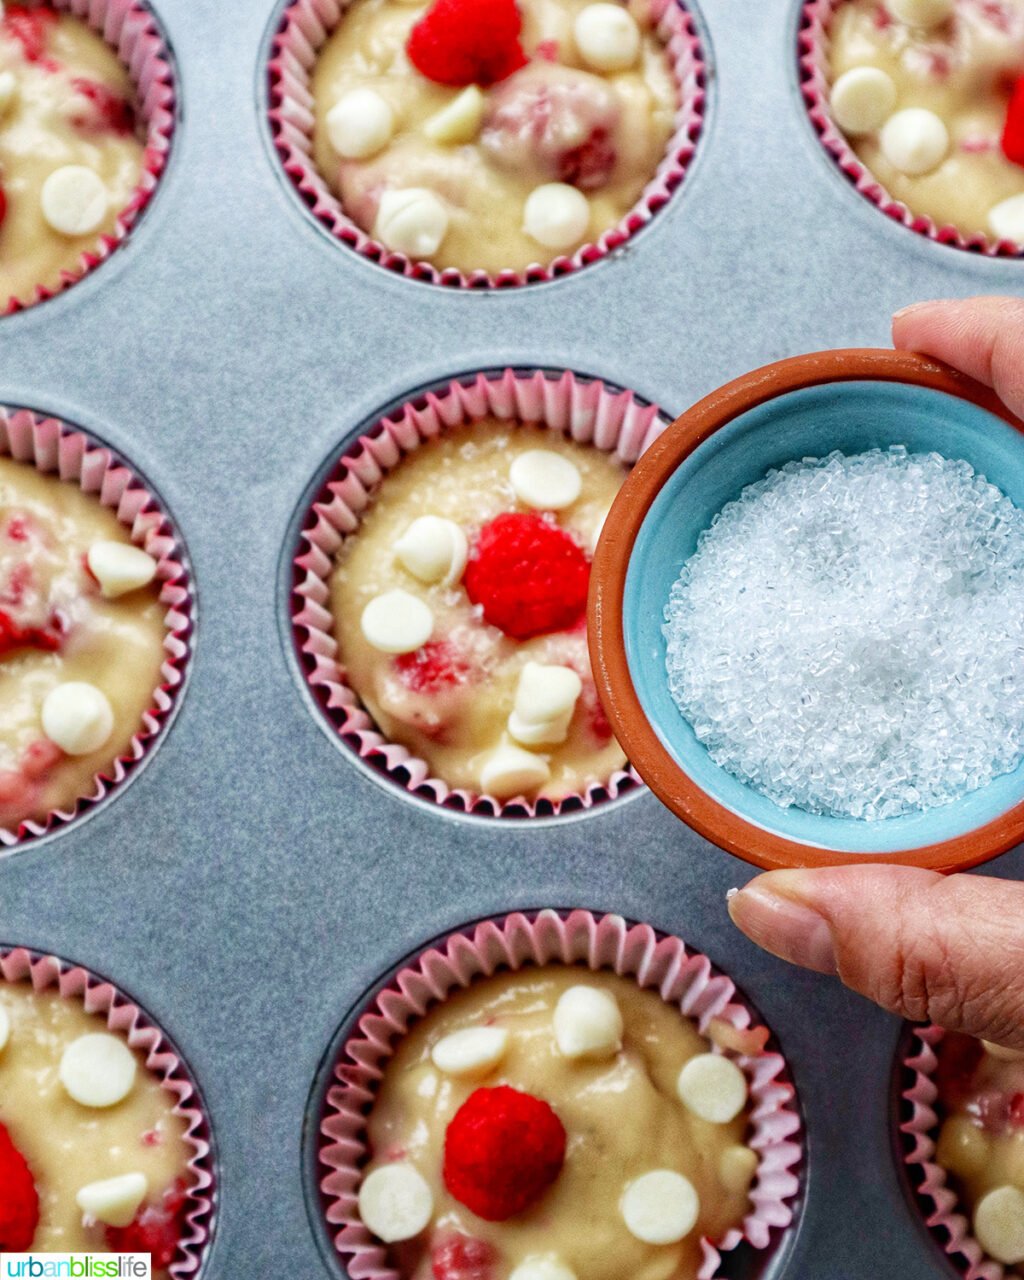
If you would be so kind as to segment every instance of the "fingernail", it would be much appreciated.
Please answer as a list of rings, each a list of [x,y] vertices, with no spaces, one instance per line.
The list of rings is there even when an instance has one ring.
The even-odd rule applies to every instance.
[[[774,890],[766,884],[756,881],[728,899],[728,911],[736,926],[759,946],[786,961],[821,973],[837,974],[837,964],[831,931],[824,917],[802,901]]]
[[[941,304],[940,300],[924,300],[907,306],[895,312],[893,316],[893,320],[899,320],[916,312],[928,309]]]

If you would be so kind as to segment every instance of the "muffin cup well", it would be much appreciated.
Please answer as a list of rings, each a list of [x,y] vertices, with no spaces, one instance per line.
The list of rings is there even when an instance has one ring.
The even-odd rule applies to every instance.
[[[633,770],[619,770],[603,784],[593,784],[583,793],[559,801],[505,802],[491,796],[454,789],[431,773],[425,761],[382,736],[351,686],[339,661],[330,602],[329,580],[341,542],[358,528],[363,512],[373,503],[375,487],[408,455],[446,430],[489,417],[541,426],[616,456],[631,465],[667,425],[656,406],[644,404],[632,394],[567,372],[557,375],[506,371],[478,374],[469,382],[454,381],[407,401],[346,449],[302,524],[299,549],[293,561],[292,632],[310,691],[343,741],[362,759],[412,794],[455,811],[487,816],[536,817],[588,809],[600,801],[615,798],[640,784]]]
[[[0,827],[0,852],[61,827],[98,803],[125,781],[159,742],[183,689],[190,656],[195,604],[188,566],[171,521],[145,483],[121,459],[83,432],[52,417],[43,417],[28,410],[0,407],[0,457],[8,457],[77,487],[115,514],[136,544],[156,559],[161,604],[166,607],[162,682],[153,694],[152,703],[125,754],[119,755],[105,771],[94,775],[93,790],[69,808],[53,811],[42,821],[24,821],[16,831]]]
[[[53,8],[83,20],[112,46],[129,72],[136,90],[139,116],[147,131],[140,179],[127,205],[119,213],[114,231],[99,237],[93,247],[82,253],[75,269],[62,271],[59,283],[50,286],[38,285],[30,298],[9,297],[1,314],[12,314],[57,295],[93,271],[123,243],[151,199],[168,161],[175,122],[175,89],[169,49],[155,17],[141,0],[46,0]]]
[[[366,1136],[367,1116],[396,1044],[414,1023],[452,993],[500,970],[518,970],[530,965],[571,964],[612,971],[658,993],[705,1033],[712,1020],[721,1020],[742,1031],[755,1020],[730,979],[714,971],[707,957],[689,950],[681,940],[610,914],[600,917],[580,909],[564,915],[546,909],[533,916],[517,913],[455,933],[402,969],[359,1019],[358,1028],[340,1052],[320,1122],[320,1163],[327,1171],[320,1184],[327,1223],[351,1280],[401,1280],[387,1260],[387,1250],[371,1236],[358,1217],[358,1190],[368,1153]],[[752,1102],[750,1146],[760,1155],[748,1216],[721,1241],[702,1240],[703,1260],[698,1280],[711,1280],[718,1272],[722,1255],[745,1241],[759,1251],[771,1246],[773,1229],[785,1229],[793,1221],[792,1201],[800,1187],[796,1170],[802,1158],[801,1124],[793,1087],[784,1079],[785,1061],[779,1053],[764,1047],[759,1053],[735,1059],[748,1078]]]
[[[831,24],[835,13],[846,0],[809,0],[803,5],[798,40],[798,55],[801,89],[811,120],[823,146],[858,192],[878,207],[885,215],[913,231],[938,243],[993,256],[1014,257],[1022,255],[1022,246],[1008,240],[998,241],[981,233],[964,233],[952,224],[939,225],[931,217],[913,213],[906,204],[894,198],[860,159],[832,117],[830,103],[830,89],[827,72]]]
[[[315,164],[312,152],[314,102],[309,83],[320,49],[341,21],[349,0],[295,0],[286,8],[273,43],[269,71],[269,119],[273,143],[285,171],[314,217],[336,238],[362,256],[408,278],[461,289],[505,288],[546,281],[574,272],[620,248],[667,203],[684,178],[695,153],[702,128],[705,103],[705,60],[692,18],[680,0],[650,0],[654,26],[667,51],[678,87],[674,130],[661,163],[635,205],[618,224],[569,256],[519,270],[510,268],[493,275],[481,269],[470,273],[413,260],[380,244],[351,220]]]
[[[144,1055],[146,1067],[176,1100],[173,1111],[186,1125],[185,1144],[192,1152],[187,1168],[191,1178],[184,1217],[185,1231],[168,1271],[176,1280],[195,1275],[201,1268],[213,1231],[215,1215],[215,1172],[210,1129],[198,1091],[176,1049],[142,1009],[115,986],[84,968],[25,948],[0,947],[0,980],[9,984],[29,983],[36,992],[55,989],[62,998],[80,1002],[87,1013],[102,1016],[111,1032],[123,1036],[130,1046]]]
[[[935,1109],[938,1093],[934,1078],[938,1062],[937,1050],[946,1033],[937,1025],[912,1028],[911,1044],[901,1063],[911,1079],[901,1091],[901,1099],[909,1115],[899,1126],[904,1140],[904,1163],[910,1176],[913,1189],[922,1205],[925,1223],[942,1249],[952,1260],[967,1280],[1003,1280],[1010,1270],[986,1254],[971,1232],[971,1224],[959,1197],[948,1182],[945,1169],[935,1161],[939,1117]]]

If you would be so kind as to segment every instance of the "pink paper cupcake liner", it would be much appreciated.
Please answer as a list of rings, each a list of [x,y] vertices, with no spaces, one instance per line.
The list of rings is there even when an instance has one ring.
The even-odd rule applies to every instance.
[[[130,533],[133,542],[157,560],[161,603],[166,607],[164,651],[160,686],[154,691],[152,703],[127,752],[116,758],[107,771],[95,774],[92,792],[67,809],[53,811],[42,821],[24,821],[16,831],[0,827],[0,852],[57,829],[89,810],[131,776],[159,742],[174,713],[187,674],[194,623],[194,599],[189,571],[172,522],[143,481],[120,459],[83,432],[51,417],[42,417],[28,410],[0,406],[0,457],[8,457],[75,485],[113,512]]]
[[[925,1222],[946,1254],[950,1256],[967,1280],[1001,1280],[1015,1270],[1006,1268],[986,1254],[972,1234],[970,1221],[963,1211],[960,1199],[948,1183],[945,1169],[934,1161],[939,1120],[935,1107],[938,1094],[934,1076],[938,1064],[937,1049],[946,1034],[941,1028],[932,1025],[913,1029],[911,1046],[903,1065],[912,1078],[900,1095],[910,1116],[899,1126],[904,1139],[904,1162],[911,1174],[914,1190],[924,1207]]]
[[[175,121],[175,90],[170,51],[157,22],[147,5],[137,0],[45,0],[49,6],[83,20],[112,46],[129,72],[137,93],[139,116],[147,132],[140,179],[126,207],[119,214],[114,231],[99,238],[95,246],[81,255],[77,268],[63,271],[57,285],[37,286],[31,298],[10,297],[2,314],[11,314],[51,298],[90,274],[125,240],[150,201],[168,161]]]
[[[368,1152],[366,1132],[367,1116],[396,1045],[414,1023],[453,992],[497,971],[549,964],[579,964],[592,970],[609,969],[657,992],[705,1033],[714,1019],[742,1031],[755,1021],[730,979],[716,972],[707,957],[689,950],[679,938],[661,935],[648,925],[630,925],[620,917],[579,910],[563,915],[546,909],[535,915],[514,914],[457,932],[401,970],[358,1021],[358,1027],[340,1053],[325,1100],[320,1129],[321,1189],[323,1209],[333,1242],[351,1280],[401,1280],[388,1261],[387,1251],[364,1227],[358,1216],[358,1190]],[[759,1154],[759,1164],[747,1218],[720,1241],[702,1240],[703,1260],[698,1280],[716,1277],[723,1255],[745,1241],[760,1251],[772,1246],[774,1233],[791,1225],[803,1151],[800,1116],[782,1055],[766,1048],[754,1055],[734,1059],[747,1076],[752,1101],[750,1146]]]
[[[213,1233],[215,1214],[214,1159],[211,1144],[211,1131],[197,1089],[183,1061],[163,1033],[131,999],[112,984],[82,967],[73,965],[57,957],[22,948],[0,947],[0,979],[9,984],[29,983],[35,991],[57,990],[62,998],[79,1001],[87,1013],[104,1016],[111,1032],[123,1036],[132,1048],[143,1053],[146,1067],[176,1101],[172,1112],[186,1124],[186,1144],[192,1153],[187,1168],[191,1181],[184,1214],[185,1230],[169,1272],[177,1280],[198,1274]]]
[[[312,155],[313,100],[309,82],[320,49],[341,20],[349,0],[295,0],[284,11],[269,65],[269,116],[272,139],[286,173],[315,218],[336,238],[363,256],[409,278],[457,288],[513,287],[568,275],[624,246],[669,200],[683,180],[694,155],[703,124],[705,100],[705,62],[692,18],[679,0],[651,0],[651,12],[658,36],[664,43],[675,74],[678,94],[675,128],[658,169],[629,213],[595,242],[582,246],[572,257],[562,256],[547,264],[535,264],[522,271],[507,269],[494,276],[482,270],[466,274],[455,268],[439,269],[426,262],[416,262],[381,245],[351,220],[317,168]]]
[[[835,13],[846,0],[810,0],[803,7],[799,36],[799,67],[802,92],[813,124],[822,144],[857,191],[874,204],[888,217],[917,233],[938,243],[991,256],[1016,257],[1022,254],[1021,246],[1009,240],[997,240],[981,233],[965,234],[951,224],[939,225],[930,217],[913,213],[904,203],[895,199],[860,159],[832,118],[830,104],[830,90],[827,73],[831,23]]]
[[[292,631],[310,690],[341,738],[363,760],[414,795],[455,811],[480,815],[526,818],[583,810],[642,785],[632,769],[618,771],[604,783],[560,801],[503,802],[492,796],[454,789],[432,774],[426,762],[381,734],[347,681],[334,636],[328,583],[338,548],[358,527],[364,511],[372,504],[376,486],[407,454],[428,443],[445,430],[489,417],[542,426],[614,455],[631,465],[667,425],[656,406],[645,404],[630,393],[566,372],[559,375],[506,369],[497,373],[479,373],[468,382],[453,381],[406,402],[347,448],[303,523],[299,550],[293,562]]]

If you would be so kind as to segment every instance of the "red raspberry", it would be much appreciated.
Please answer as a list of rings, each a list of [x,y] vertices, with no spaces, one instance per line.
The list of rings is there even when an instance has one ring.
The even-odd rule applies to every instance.
[[[0,1251],[18,1253],[30,1251],[39,1218],[39,1202],[32,1175],[24,1158],[14,1145],[5,1127],[0,1123]]]
[[[1001,148],[1007,159],[1018,165],[1024,165],[1024,76],[1016,80],[1011,93],[1007,114],[1001,139]]]
[[[1010,1126],[1016,1128],[1024,1128],[1024,1093],[1018,1092],[1013,1095],[1010,1099],[1009,1106],[1009,1113],[1008,1117]]]
[[[944,1037],[939,1049],[935,1080],[939,1095],[948,1108],[955,1109],[965,1104],[976,1092],[974,1083],[978,1065],[982,1059],[984,1052],[980,1042],[970,1037],[952,1032]]]
[[[1,186],[0,189],[0,225],[2,225],[6,217],[8,204],[6,195]]]
[[[452,1196],[482,1219],[502,1222],[532,1206],[552,1184],[561,1170],[565,1158],[566,1132],[548,1103],[506,1086],[476,1089],[454,1116],[446,1132],[443,1174],[446,1187]]]
[[[31,781],[39,781],[45,777],[64,755],[60,747],[46,738],[41,738],[34,741],[27,746],[21,756],[20,767],[25,777]]]
[[[166,1191],[159,1205],[144,1204],[130,1224],[122,1228],[107,1227],[106,1242],[111,1251],[147,1253],[151,1255],[153,1270],[166,1270],[174,1260],[183,1231],[184,1210],[187,1197],[185,1185],[179,1180]]]
[[[0,610],[0,657],[9,652],[26,647],[35,648],[49,652],[58,651],[61,643],[60,636],[53,631],[34,627],[21,628],[6,612]]]
[[[106,86],[89,78],[78,77],[73,79],[72,83],[78,94],[85,98],[90,105],[71,116],[71,124],[84,132],[94,133],[107,131],[123,135],[134,134],[136,123],[134,109],[129,101]]]
[[[435,0],[434,4],[412,29],[406,47],[411,63],[428,79],[448,86],[491,85],[505,78],[527,63],[519,41],[522,22],[515,0]]]
[[[431,1252],[431,1267],[434,1280],[492,1280],[500,1256],[490,1243],[456,1233],[439,1239],[434,1245]]]
[[[511,513],[500,515],[480,530],[464,575],[464,585],[471,601],[482,607],[486,621],[519,640],[573,627],[585,612],[589,583],[590,565],[586,555],[570,535],[537,514]]]
[[[424,645],[417,651],[397,657],[393,662],[400,678],[411,691],[419,693],[434,694],[467,681],[472,673],[470,667],[448,641],[433,641]]]
[[[44,65],[49,70],[55,69],[59,64],[45,58],[50,29],[57,24],[58,16],[55,11],[47,7],[28,8],[24,6],[10,6],[6,7],[2,25],[3,32],[21,44],[24,57],[27,61]]]

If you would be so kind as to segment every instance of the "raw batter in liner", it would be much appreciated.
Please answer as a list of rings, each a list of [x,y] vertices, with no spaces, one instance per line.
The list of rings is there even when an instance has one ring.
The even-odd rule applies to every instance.
[[[521,0],[522,47],[531,64],[483,91],[486,102],[478,129],[469,129],[461,142],[434,142],[422,131],[429,120],[460,97],[463,90],[432,82],[415,70],[404,50],[410,31],[428,7],[394,0],[355,0],[322,49],[311,83],[315,106],[314,159],[352,219],[374,235],[382,189],[424,188],[439,195],[448,213],[448,229],[435,253],[411,254],[445,268],[496,273],[554,259],[557,252],[524,232],[524,206],[536,187],[563,180],[580,188],[589,202],[589,218],[581,233],[557,247],[567,254],[616,225],[635,204],[660,163],[672,132],[677,93],[666,51],[651,27],[646,0],[631,0],[627,7],[641,30],[640,47],[634,66],[606,74],[587,67],[574,42],[573,27],[587,0]],[[384,98],[395,115],[394,135],[379,152],[365,159],[341,159],[331,142],[327,116],[348,91],[368,86]],[[575,97],[553,132],[563,139],[542,157],[542,147],[513,135],[525,119],[546,109],[545,85]],[[386,246],[406,250],[383,236]]]
[[[144,148],[137,131],[134,90],[128,72],[104,40],[79,19],[44,7],[29,9],[8,4],[0,29],[0,190],[6,202],[6,213],[0,225],[0,309],[12,297],[29,303],[37,286],[56,287],[63,272],[77,270],[82,253],[93,249],[101,236],[114,231],[118,214],[127,206],[139,181]],[[83,217],[88,230],[81,234],[55,229],[45,217],[43,193],[47,178],[68,166],[83,167],[96,175],[106,192],[106,205]]]
[[[144,1059],[137,1052],[135,1081],[124,1100],[103,1109],[83,1105],[70,1096],[59,1078],[63,1050],[79,1038],[108,1032],[105,1019],[85,1012],[81,1005],[54,992],[34,992],[25,984],[0,984],[0,1015],[9,1020],[9,1037],[0,1054],[0,1120],[29,1166],[39,1198],[39,1222],[31,1248],[41,1252],[112,1252],[118,1240],[109,1241],[101,1221],[87,1227],[75,1198],[82,1187],[129,1173],[143,1173],[149,1186],[140,1215],[150,1206],[151,1218],[163,1216],[168,1202],[182,1204],[190,1180],[184,1121],[173,1114],[175,1099],[145,1067]],[[159,1232],[164,1242],[176,1240],[181,1228],[173,1212]],[[153,1276],[166,1276],[166,1269],[155,1262]]]
[[[748,1119],[744,1111],[728,1123],[714,1124],[700,1118],[681,1103],[676,1086],[682,1065],[712,1048],[690,1021],[652,992],[614,974],[557,966],[487,978],[449,998],[413,1027],[394,1053],[368,1122],[374,1169],[395,1158],[411,1163],[426,1179],[435,1197],[432,1224],[420,1237],[392,1250],[401,1274],[414,1280],[433,1280],[430,1251],[454,1233],[491,1244],[498,1256],[489,1280],[505,1280],[524,1259],[554,1255],[581,1280],[693,1280],[701,1263],[700,1237],[718,1240],[743,1221],[757,1156],[743,1144]],[[504,1222],[485,1222],[448,1194],[441,1177],[445,1132],[452,1117],[476,1087],[508,1084],[553,1106],[568,1135],[565,1165],[540,1202]],[[688,1177],[701,1197],[698,1223],[679,1244],[644,1244],[628,1231],[619,1208],[625,1185],[655,1168],[671,1169]],[[580,985],[612,994],[623,1017],[622,1049],[599,1060],[568,1059],[559,1052],[552,1030],[555,1010],[564,991]],[[451,1032],[481,1026],[505,1028],[511,1037],[505,1055],[490,1076],[470,1082],[440,1072],[431,1060],[431,1050]]]
[[[986,1252],[1011,1267],[1024,1261],[1024,1054],[992,1045],[983,1046],[968,1037],[949,1033],[939,1046],[936,1079],[939,1095],[938,1102],[943,1119],[936,1151],[935,1161],[947,1170],[961,1194],[975,1234]]]
[[[626,472],[621,462],[599,450],[579,445],[550,430],[486,420],[452,431],[421,447],[385,478],[355,533],[343,543],[330,585],[339,656],[350,683],[387,739],[404,744],[450,786],[478,792],[489,756],[508,737],[507,725],[522,670],[528,662],[572,666],[584,683],[564,743],[538,750],[550,763],[550,778],[536,793],[554,799],[581,792],[592,782],[604,782],[626,762],[600,707],[590,670],[585,626],[516,641],[482,620],[460,583],[423,585],[396,560],[395,546],[413,519],[426,513],[451,519],[462,527],[471,546],[480,527],[502,513],[527,509],[518,503],[509,478],[511,462],[529,450],[544,449],[572,461],[583,479],[579,499],[557,515],[557,524],[589,551]],[[398,587],[426,600],[435,615],[434,640],[449,638],[468,669],[466,679],[437,691],[415,692],[397,675],[395,660],[369,644],[361,628],[362,611],[373,598]]]
[[[1019,229],[989,219],[993,208],[1011,197],[1024,196],[1024,167],[1008,160],[999,147],[1014,79],[1024,73],[1024,0],[956,0],[950,19],[925,27],[911,25],[897,17],[901,0],[849,0],[838,7],[831,24],[829,73],[832,85],[853,68],[874,67],[888,75],[896,89],[895,100],[888,112],[881,107],[879,124],[862,133],[849,130],[833,96],[833,114],[858,156],[894,198],[906,204],[914,214],[930,216],[938,226],[952,225],[965,234],[981,233],[1001,238],[1010,230],[1020,230],[1006,238],[1024,240],[1024,207],[1018,212]],[[949,147],[932,167],[921,173],[907,172],[887,155],[883,142],[885,124],[892,114],[919,107],[936,114],[948,129]]]
[[[93,794],[95,773],[108,770],[139,729],[161,679],[165,634],[164,613],[155,584],[106,600],[84,562],[92,546],[103,541],[131,546],[129,534],[113,513],[74,486],[9,459],[0,459],[0,827],[15,829],[24,819],[42,819],[52,810],[71,808],[78,799]],[[57,685],[83,681],[103,691],[114,713],[113,731],[100,748],[81,755],[67,755],[44,735],[41,717],[45,698]],[[10,638],[10,626],[43,634],[24,645]],[[56,644],[52,651],[38,645]]]

